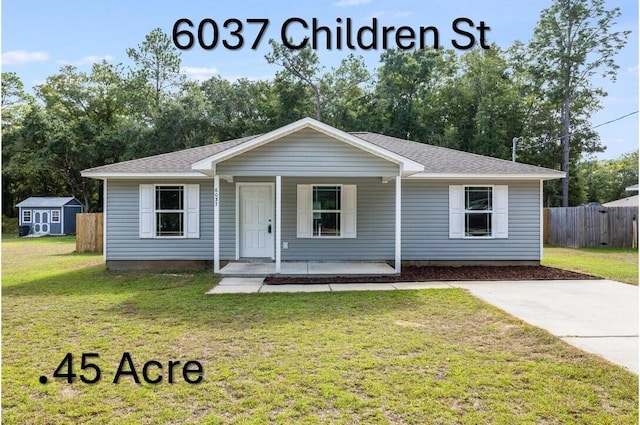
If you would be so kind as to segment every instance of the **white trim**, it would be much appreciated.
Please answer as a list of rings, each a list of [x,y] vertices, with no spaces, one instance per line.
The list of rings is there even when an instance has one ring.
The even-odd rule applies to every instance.
[[[396,273],[401,273],[401,212],[402,208],[401,203],[401,182],[402,180],[399,175],[397,178],[396,176],[395,199],[395,269]]]
[[[153,239],[188,239],[187,234],[187,210],[186,206],[187,196],[187,184],[182,183],[152,183],[153,189]],[[169,186],[182,187],[183,202],[183,206],[182,210],[158,210],[156,203],[157,195],[156,191],[158,186]],[[174,213],[178,212],[182,213],[182,220],[183,234],[178,236],[172,236],[166,235],[160,236],[158,235],[157,220],[157,216],[158,212]]]
[[[107,210],[108,199],[107,197],[108,193],[107,192],[107,179],[105,178],[103,182],[103,260],[107,261],[107,239],[108,235],[107,230],[107,217],[108,219]],[[77,228],[76,231],[77,234]]]
[[[63,235],[65,234],[65,229],[64,214],[65,206],[63,205],[60,209],[60,220],[61,218],[60,226],[60,234]],[[104,238],[104,233],[103,235],[103,240]]]
[[[213,195],[214,199],[214,273],[219,273],[220,269],[220,254],[219,250],[220,246],[219,238],[220,226],[220,214],[219,210],[220,198],[220,179],[218,175],[214,175],[214,191]]]
[[[462,239],[496,239],[495,233],[496,233],[494,226],[494,216],[495,210],[494,206],[495,190],[495,185],[489,184],[462,184],[462,194],[463,198],[462,203],[462,217],[463,221],[462,226]],[[491,187],[491,210],[466,210],[466,187]],[[487,236],[466,236],[466,215],[469,213],[474,213],[482,213],[491,214],[491,235]]]
[[[267,133],[236,146],[210,156],[192,164],[192,170],[207,174],[210,173],[215,163],[226,160],[303,129],[310,128],[338,140],[346,143],[376,156],[397,164],[400,166],[400,172],[408,175],[415,173],[424,171],[424,166],[417,162],[375,145],[371,143],[345,132],[311,118],[304,118],[290,124]]]
[[[281,176],[277,175],[275,183],[275,272],[280,274],[281,268],[281,198],[282,194],[281,183]]]
[[[543,204],[544,206],[543,197],[543,181],[541,178],[540,183],[540,187],[539,191],[540,197],[539,205],[540,213],[539,211],[540,217],[540,230],[539,228],[540,236],[540,247],[539,260],[542,261],[544,256],[544,209]]]
[[[566,173],[556,172],[557,173],[539,174],[489,174],[475,173],[471,174],[461,173],[417,173],[404,178],[411,179],[422,179],[445,180],[453,180],[457,179],[468,180],[474,179],[479,180],[544,180],[564,178],[565,174]]]
[[[33,214],[32,209],[22,209],[25,207],[18,207],[20,208],[21,222],[24,223],[33,223]],[[24,212],[29,212],[29,219],[28,221],[24,220]]]
[[[151,178],[189,178],[210,179],[208,176],[199,172],[163,172],[147,173],[125,172],[105,172],[103,173],[95,171],[89,171],[80,173],[82,177],[97,178],[130,179],[134,178],[138,179]]]
[[[51,211],[50,209],[51,218],[50,223],[61,223],[61,211],[57,209],[52,209]],[[54,221],[53,216],[53,212],[58,212],[58,220],[56,221]]]
[[[242,186],[271,186],[271,194],[273,198],[275,190],[275,182],[236,182],[236,212],[235,216],[236,228],[236,260],[240,260],[239,237],[239,192],[240,192],[239,188]],[[272,249],[270,258],[275,261],[275,246],[272,246]],[[272,208],[274,208],[275,203],[272,197]],[[275,239],[274,242],[275,245]]]

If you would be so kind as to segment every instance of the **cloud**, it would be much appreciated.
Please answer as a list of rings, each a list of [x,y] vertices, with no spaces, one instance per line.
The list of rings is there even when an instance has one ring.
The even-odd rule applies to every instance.
[[[369,16],[369,20],[373,18],[382,19],[404,18],[409,17],[412,13],[408,11],[393,12],[385,11],[380,10],[373,13]]]
[[[95,55],[90,55],[82,58],[78,60],[74,61],[58,60],[57,62],[62,65],[70,65],[79,66],[92,64],[104,61],[109,61],[114,58],[112,56],[108,55],[99,56]]]
[[[633,74],[639,74],[640,66],[636,65],[637,66],[627,68],[627,72]]]
[[[22,64],[32,62],[38,62],[47,61],[49,58],[49,54],[46,52],[38,51],[34,52],[30,52],[22,50],[15,50],[2,53],[2,63],[6,65],[15,64]]]
[[[339,7],[347,7],[352,6],[369,3],[372,0],[340,0],[336,2],[332,4]]]
[[[181,68],[181,72],[189,78],[193,80],[200,81],[204,81],[218,74],[217,68],[213,67],[192,67],[186,66]]]

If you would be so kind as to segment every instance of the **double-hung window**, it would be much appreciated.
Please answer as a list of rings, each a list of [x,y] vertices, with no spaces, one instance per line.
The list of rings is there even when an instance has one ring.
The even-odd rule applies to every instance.
[[[464,189],[464,237],[492,237],[493,193],[493,187],[489,186],[466,186]]]
[[[22,219],[23,223],[31,223],[32,221],[32,211],[30,210],[22,210]]]
[[[356,219],[357,189],[356,185],[340,184],[298,184],[297,189],[297,238],[356,238]]]
[[[51,222],[54,223],[60,223],[60,210],[51,210]]]
[[[184,205],[184,187],[180,185],[176,186],[172,185],[168,186],[155,186],[155,235],[162,237],[184,237],[184,221],[185,216]]]
[[[139,234],[140,238],[199,238],[199,184],[140,184],[140,227]]]
[[[449,190],[449,239],[495,239],[508,238],[508,185],[450,185]]]
[[[314,185],[312,195],[313,232],[313,237],[341,237],[341,186],[324,186]]]

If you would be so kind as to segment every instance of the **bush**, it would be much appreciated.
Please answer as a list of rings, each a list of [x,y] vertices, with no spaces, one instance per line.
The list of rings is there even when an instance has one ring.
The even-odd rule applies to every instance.
[[[11,218],[8,217],[4,215],[2,217],[2,233],[4,234],[8,233],[17,234],[18,232],[19,219],[17,217]]]

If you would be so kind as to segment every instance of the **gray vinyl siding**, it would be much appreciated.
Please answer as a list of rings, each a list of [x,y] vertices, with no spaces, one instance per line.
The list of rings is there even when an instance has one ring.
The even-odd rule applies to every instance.
[[[378,178],[283,178],[282,187],[282,241],[289,243],[289,249],[282,249],[282,260],[359,260],[364,261],[393,259],[395,246],[395,184],[391,182],[385,184]],[[357,238],[339,238],[335,239],[309,238],[296,238],[297,226],[297,184],[357,184]]]
[[[197,183],[193,181],[186,182],[178,181],[163,182],[159,181],[133,181],[109,180],[107,186],[107,260],[213,260],[213,180],[202,180],[197,182],[200,186],[200,238],[194,239],[179,238],[149,239],[139,239],[139,183],[165,183],[170,184]]]
[[[539,181],[518,181],[499,183],[508,185],[508,218],[509,222],[508,239],[449,239],[449,217],[448,192],[450,184],[499,184],[495,181],[479,182],[445,182],[405,180],[402,186],[402,260],[540,260],[540,204]]]
[[[372,176],[393,176],[398,174],[398,165],[343,142],[339,141],[313,130],[305,129],[244,153],[233,158],[223,161],[216,165],[217,173],[221,175],[246,176],[324,176],[347,177]]]

